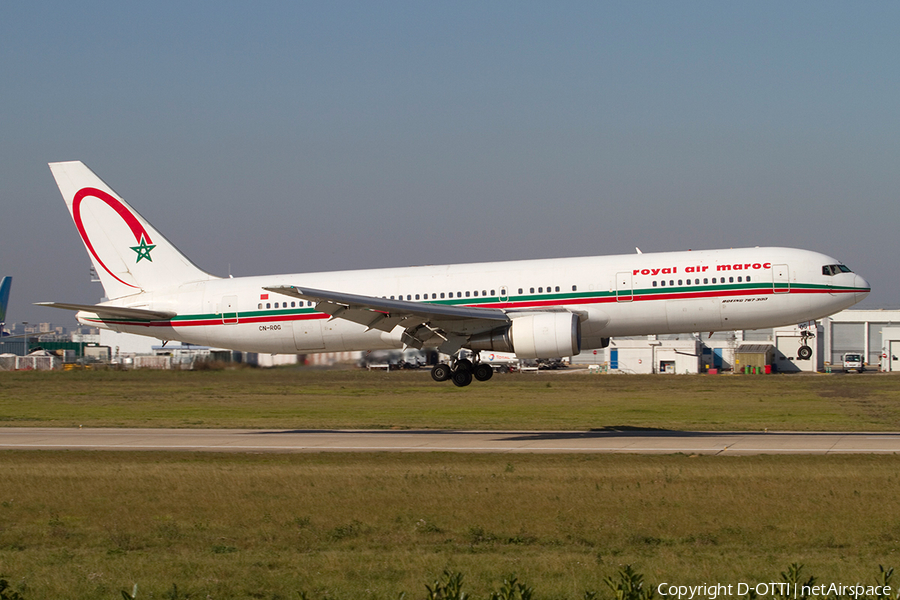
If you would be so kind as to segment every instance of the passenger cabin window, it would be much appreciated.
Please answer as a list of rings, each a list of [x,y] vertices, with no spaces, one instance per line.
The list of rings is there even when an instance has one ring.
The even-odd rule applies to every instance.
[[[531,287],[533,288],[530,288],[530,293],[532,293],[532,295],[535,291],[535,288]]]
[[[652,283],[652,287],[657,287],[657,281],[654,280]]]
[[[443,293],[440,293],[440,297],[442,300],[445,296],[445,293],[441,292]]]
[[[572,290],[573,292],[577,291],[577,286],[575,285],[572,286]]]

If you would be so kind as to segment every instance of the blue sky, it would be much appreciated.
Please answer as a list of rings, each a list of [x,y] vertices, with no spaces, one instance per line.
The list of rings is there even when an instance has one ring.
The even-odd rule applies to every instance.
[[[900,283],[896,274],[900,140],[900,36],[900,4],[804,2],[434,3],[28,2],[0,7],[0,275],[14,275],[9,321],[75,323],[68,313],[31,306],[36,301],[95,302],[101,290],[88,279],[89,261],[45,163],[82,159],[203,269],[240,275],[526,258],[727,247],[779,245],[816,249],[844,261],[873,283],[866,307],[900,307]]]

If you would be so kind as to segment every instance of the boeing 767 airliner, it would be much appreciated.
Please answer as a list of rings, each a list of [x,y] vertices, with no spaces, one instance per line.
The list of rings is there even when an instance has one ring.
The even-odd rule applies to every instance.
[[[610,337],[763,328],[800,323],[831,315],[862,300],[871,291],[868,283],[838,260],[813,251],[774,247],[655,253],[226,278],[218,278],[198,268],[80,161],[50,163],[54,177],[109,300],[96,305],[49,302],[42,305],[76,310],[79,322],[113,330],[208,346],[264,353],[302,353],[405,348],[435,348],[452,358],[432,368],[432,378],[462,386],[491,378],[491,366],[477,362],[478,350],[513,352],[522,359],[569,356],[608,345]],[[461,357],[465,349],[472,350],[475,362]]]

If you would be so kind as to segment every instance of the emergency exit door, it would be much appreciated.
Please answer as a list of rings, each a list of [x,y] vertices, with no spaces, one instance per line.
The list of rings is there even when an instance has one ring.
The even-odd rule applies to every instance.
[[[772,266],[773,282],[773,289],[774,293],[789,293],[790,289],[790,278],[788,265],[784,264]]]
[[[616,277],[616,298],[618,302],[629,302],[633,300],[633,287],[632,272],[619,272]]]

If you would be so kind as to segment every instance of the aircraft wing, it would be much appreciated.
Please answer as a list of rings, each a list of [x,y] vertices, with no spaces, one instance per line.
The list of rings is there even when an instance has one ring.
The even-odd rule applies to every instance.
[[[178,313],[163,311],[154,311],[145,309],[102,305],[87,305],[66,303],[50,302],[34,303],[40,306],[45,306],[59,308],[69,310],[82,311],[94,313],[102,318],[109,317],[114,318],[137,319],[151,321],[167,320],[176,315]]]
[[[500,309],[457,306],[397,300],[315,289],[299,286],[275,286],[263,288],[271,292],[295,297],[316,303],[316,309],[337,318],[348,320],[365,326],[369,328],[389,332],[399,325],[405,329],[404,342],[413,347],[419,347],[435,334],[443,339],[480,330],[488,330],[510,322],[510,318]]]

